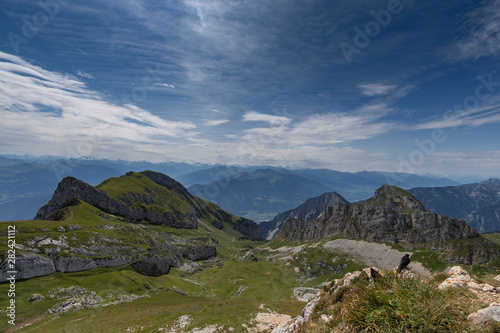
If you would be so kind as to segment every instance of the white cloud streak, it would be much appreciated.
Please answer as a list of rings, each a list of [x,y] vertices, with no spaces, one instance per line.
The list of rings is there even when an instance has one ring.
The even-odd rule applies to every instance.
[[[80,77],[87,79],[94,79],[94,76],[90,74],[83,72],[79,70],[75,73]]]
[[[222,119],[220,120],[205,120],[204,122],[204,126],[217,126],[222,124],[227,123],[230,121],[226,119]]]
[[[314,114],[309,116],[302,120],[297,120],[291,124],[291,119],[284,117],[287,121],[280,122],[272,116],[252,113],[250,120],[260,120],[267,119],[271,125],[279,125],[281,126],[261,127],[246,130],[242,139],[249,142],[259,142],[263,145],[277,145],[281,147],[316,146],[345,144],[352,141],[369,139],[392,130],[398,129],[401,126],[395,123],[381,121],[381,118],[393,111],[388,105],[381,103],[379,104],[368,105],[354,111],[351,115],[337,112],[333,112],[326,114]]]
[[[451,47],[449,51],[452,58],[465,59],[476,59],[487,56],[494,56],[500,54],[500,0],[495,0],[491,1],[487,1],[485,5],[473,11],[469,15],[465,36],[456,41]]]
[[[362,84],[358,84],[358,86],[361,90],[364,95],[370,97],[375,96],[386,95],[394,91],[397,87],[396,85],[387,85],[379,83],[360,83]]]
[[[285,125],[289,124],[292,120],[291,119],[286,117],[266,114],[260,113],[253,111],[249,111],[251,112],[246,112],[243,116],[243,120],[246,121],[255,121],[266,122],[272,125]]]
[[[0,124],[0,140],[6,145],[2,149],[31,154],[45,154],[64,155],[68,149],[61,148],[61,145],[74,146],[83,140],[92,145],[92,152],[82,148],[79,154],[83,156],[89,154],[99,155],[99,150],[112,154],[107,158],[123,158],[123,148],[128,145],[127,153],[133,154],[129,147],[135,147],[140,151],[163,152],[166,141],[195,136],[196,126],[190,122],[166,120],[136,106],[128,104],[121,106],[104,101],[99,94],[87,88],[85,84],[73,76],[47,71],[40,67],[31,64],[17,57],[0,51],[0,116],[2,120]]]
[[[488,106],[473,108],[466,110],[451,112],[453,111],[445,112],[441,119],[434,119],[411,127],[416,130],[442,129],[463,126],[469,126],[476,127],[489,124],[500,123],[500,104],[499,97],[495,97]]]
[[[165,83],[156,83],[155,86],[169,88],[173,88],[171,89],[176,88],[174,87],[176,86]]]

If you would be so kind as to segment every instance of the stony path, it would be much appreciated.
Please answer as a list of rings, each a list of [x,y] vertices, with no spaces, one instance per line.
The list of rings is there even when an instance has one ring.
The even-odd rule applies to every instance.
[[[401,258],[405,253],[394,249],[384,244],[380,244],[354,240],[342,239],[338,239],[327,242],[322,246],[326,249],[329,249],[357,255],[361,261],[365,262],[368,266],[375,266],[382,269],[390,270],[397,266]],[[417,274],[422,274],[425,276],[429,276],[432,274],[418,262],[411,262],[409,268]]]

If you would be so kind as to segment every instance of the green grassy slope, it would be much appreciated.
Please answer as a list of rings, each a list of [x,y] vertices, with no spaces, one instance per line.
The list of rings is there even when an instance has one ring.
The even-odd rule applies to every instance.
[[[495,242],[495,243],[500,245],[500,233],[490,233],[486,234],[482,234],[482,236],[491,241]]]
[[[105,192],[110,196],[114,198],[139,207],[143,209],[155,210],[159,212],[169,212],[176,211],[182,213],[189,213],[194,207],[197,217],[208,223],[215,221],[222,222],[224,231],[239,237],[243,235],[233,233],[240,218],[225,211],[215,204],[206,200],[192,195],[184,189],[181,184],[175,184],[183,188],[176,192],[160,185],[141,173],[131,172],[123,176],[111,178],[95,187]],[[134,195],[139,195],[148,196],[153,199],[153,203],[134,202]],[[150,174],[162,175],[151,171],[144,171]]]
[[[157,331],[162,328],[172,327],[179,317],[186,315],[191,316],[191,324],[184,330],[214,324],[223,325],[227,328],[232,327],[238,332],[247,331],[241,325],[250,323],[257,313],[264,311],[258,307],[264,303],[266,308],[294,316],[299,314],[304,304],[291,298],[291,288],[298,283],[291,272],[282,267],[263,261],[246,263],[229,260],[221,266],[215,266],[197,273],[190,277],[195,283],[180,278],[181,272],[174,270],[170,274],[158,277],[143,276],[125,267],[102,269],[66,274],[59,273],[17,283],[17,321],[20,325],[44,318],[19,332],[122,332],[128,329],[141,330],[148,332]],[[59,302],[48,297],[50,291],[59,287],[69,287],[75,285],[94,292],[104,298],[122,293],[148,296],[134,301],[121,304],[67,313],[59,317],[46,314],[47,310]],[[42,294],[45,298],[35,303],[27,302],[34,293]],[[0,324],[0,332],[9,329],[3,320]],[[7,285],[2,283],[0,290],[2,294],[6,293]],[[242,286],[248,287],[237,297],[237,291]],[[189,295],[183,297],[179,292]]]
[[[16,239],[18,252],[33,250],[42,253],[48,249],[55,249],[59,255],[78,255],[74,249],[83,248],[88,249],[98,245],[105,248],[120,246],[120,256],[137,256],[150,251],[152,247],[164,240],[171,240],[175,243],[184,242],[188,244],[205,239],[216,243],[217,258],[193,264],[198,267],[193,273],[173,268],[168,275],[156,277],[140,275],[127,265],[90,270],[72,273],[57,273],[16,283],[17,327],[33,323],[20,331],[30,332],[71,332],[76,329],[80,332],[122,332],[129,328],[147,327],[146,331],[154,331],[174,324],[175,320],[182,315],[191,315],[191,327],[200,327],[211,324],[233,325],[237,332],[242,330],[241,324],[249,323],[259,310],[259,306],[265,303],[267,308],[292,315],[299,314],[303,304],[292,299],[292,287],[298,285],[298,281],[285,266],[268,263],[264,260],[243,262],[233,260],[244,260],[246,252],[263,243],[247,239],[232,227],[239,218],[222,211],[216,205],[194,197],[190,198],[201,212],[197,229],[182,229],[144,223],[132,223],[119,216],[112,215],[81,201],[78,205],[62,208],[64,219],[60,221],[26,220],[0,223],[0,253],[7,253],[7,226],[14,225],[17,231]],[[186,211],[192,207],[182,195],[161,186],[140,174],[135,173],[128,176],[113,178],[97,186],[111,196],[123,200],[132,200],[135,194],[154,195],[155,203],[162,209],[174,208],[179,211]],[[53,306],[64,301],[50,298],[51,292],[58,288],[67,288],[73,286],[85,288],[87,298],[93,291],[101,304],[119,301],[122,296],[127,297],[131,295],[147,296],[130,302],[67,313],[59,317],[47,312]],[[222,213],[227,218],[222,221],[222,229],[215,228],[210,221],[219,218]],[[0,323],[0,331],[13,330],[3,319]],[[5,296],[10,286],[5,283],[0,285],[0,293]],[[36,302],[27,301],[36,293],[42,295],[43,299]],[[247,287],[239,296],[235,296],[241,286]],[[59,245],[52,241],[41,245],[40,240],[55,240]]]
[[[64,209],[65,221],[20,221],[0,223],[0,231],[3,235],[9,225],[15,225],[18,232],[16,239],[19,244],[28,244],[36,238],[47,237],[58,240],[63,237],[71,248],[91,244],[99,240],[108,241],[110,246],[118,244],[133,249],[148,249],[152,239],[175,237],[187,240],[206,238],[216,238],[218,259],[214,262],[207,262],[199,265],[207,268],[190,275],[174,268],[168,275],[157,277],[142,276],[127,266],[97,269],[74,273],[58,273],[25,281],[18,281],[16,285],[17,319],[18,326],[33,322],[37,323],[22,330],[22,332],[71,332],[76,329],[80,332],[123,332],[128,328],[146,326],[148,331],[154,331],[172,324],[178,317],[189,314],[192,318],[191,327],[200,327],[211,324],[222,324],[235,326],[236,331],[241,331],[241,325],[251,320],[259,310],[259,306],[264,303],[268,308],[292,315],[299,314],[303,304],[291,299],[291,289],[298,284],[297,279],[292,277],[285,267],[261,261],[253,262],[238,262],[230,259],[243,257],[251,248],[262,243],[243,239],[241,234],[227,224],[220,230],[201,220],[198,229],[179,229],[156,225],[136,224],[124,222],[85,203]],[[49,291],[70,286],[82,287],[111,302],[121,293],[150,296],[128,303],[67,313],[58,318],[46,312],[59,301],[49,299]],[[41,294],[45,299],[32,303],[27,300],[35,293]],[[6,296],[9,284],[0,284],[0,293]],[[10,328],[5,319],[0,322],[0,332]],[[248,287],[239,297],[235,296],[240,286]],[[6,243],[2,242],[0,251],[7,253]],[[186,293],[189,297],[179,295],[178,289]],[[64,248],[59,255],[64,255]],[[115,297],[108,297],[112,293]]]
[[[180,212],[186,213],[192,210],[192,208],[187,201],[178,194],[154,182],[147,177],[139,173],[134,172],[129,175],[111,178],[95,187],[104,191],[110,196],[116,199],[134,200],[130,196],[134,194],[150,195],[154,200],[154,205],[159,209],[166,209],[170,211],[174,209]],[[148,209],[152,209],[151,204],[133,203]]]

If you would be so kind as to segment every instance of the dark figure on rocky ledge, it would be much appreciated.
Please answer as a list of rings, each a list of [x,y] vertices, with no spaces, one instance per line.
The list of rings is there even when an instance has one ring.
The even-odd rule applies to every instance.
[[[399,264],[397,271],[399,273],[408,266],[410,262],[410,258],[409,254],[407,254],[403,256],[400,261]]]

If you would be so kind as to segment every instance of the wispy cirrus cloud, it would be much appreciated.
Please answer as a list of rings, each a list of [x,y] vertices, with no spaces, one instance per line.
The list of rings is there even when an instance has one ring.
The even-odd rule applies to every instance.
[[[287,117],[265,114],[253,111],[249,111],[251,112],[246,112],[243,116],[243,120],[245,121],[266,122],[272,125],[284,125],[288,124],[293,120]]]
[[[204,122],[204,126],[216,126],[227,123],[230,121],[227,119],[221,119],[219,120],[205,120]]]
[[[91,90],[75,76],[48,71],[10,54],[0,52],[0,115],[2,119],[0,126],[0,138],[9,150],[35,154],[41,150],[46,154],[64,154],[61,150],[61,145],[71,145],[93,137],[92,142],[107,143],[103,145],[94,145],[93,153],[99,155],[98,149],[103,148],[108,153],[113,152],[119,158],[119,150],[128,145],[135,147],[139,150],[162,152],[165,141],[195,136],[196,125],[191,122],[166,120],[134,105],[118,105],[104,101],[97,92]],[[33,143],[31,147],[25,144],[28,140]]]
[[[460,37],[449,47],[449,57],[455,59],[461,60],[466,59],[478,59],[487,56],[497,56],[500,52],[500,0],[492,0],[488,1],[484,1],[482,5],[468,14],[468,18]]]
[[[164,83],[156,83],[155,86],[158,87],[173,88],[171,89],[175,88],[175,86],[170,84]]]
[[[265,115],[253,113],[244,115],[244,120],[254,120],[267,121],[272,125],[279,125],[281,126],[261,127],[249,129],[244,131],[245,135],[242,138],[247,141],[254,142],[259,141],[265,144],[269,143],[274,145],[278,144],[282,146],[320,146],[329,144],[334,145],[359,140],[369,139],[400,127],[398,123],[382,121],[382,118],[394,109],[384,103],[365,105],[350,114],[338,112],[332,112],[324,114],[313,114],[308,116],[304,119],[300,119],[292,122],[292,119],[270,115]]]
[[[83,72],[79,70],[76,72],[76,76],[77,75],[80,77],[87,79],[94,79],[94,76],[90,74]]]
[[[415,130],[440,129],[443,129],[462,126],[466,126],[477,127],[490,124],[500,123],[500,95],[496,95],[488,100],[486,105],[465,110],[444,112],[440,118],[434,119],[417,124],[411,127]]]
[[[358,84],[358,86],[362,91],[362,93],[366,96],[371,97],[375,96],[386,95],[394,91],[397,87],[397,85],[388,85],[380,83],[360,83],[362,84]]]

